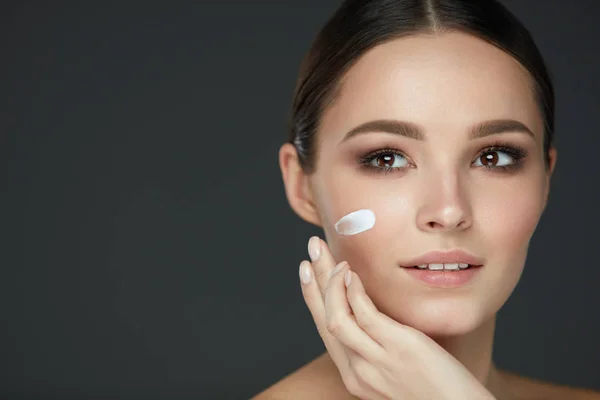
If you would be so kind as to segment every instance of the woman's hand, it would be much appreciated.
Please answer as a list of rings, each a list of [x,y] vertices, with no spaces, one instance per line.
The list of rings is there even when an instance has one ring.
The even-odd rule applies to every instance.
[[[336,265],[326,243],[315,236],[309,243],[309,253],[313,262],[303,261],[300,267],[303,296],[315,322],[318,331],[330,355],[340,372],[342,380],[350,393],[362,399],[429,399],[444,400],[495,399],[482,384],[457,360],[422,332],[402,324],[379,312],[366,293],[358,275],[351,270],[347,262],[342,262]]]

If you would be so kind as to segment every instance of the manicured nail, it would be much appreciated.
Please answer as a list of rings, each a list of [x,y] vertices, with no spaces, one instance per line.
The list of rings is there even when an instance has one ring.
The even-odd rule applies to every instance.
[[[347,262],[345,261],[343,261],[336,265],[336,267],[332,270],[331,275],[332,276],[338,272],[342,269],[343,269],[346,264],[347,266]]]
[[[349,269],[345,274],[345,285],[347,288],[350,284],[351,280],[351,272]]]
[[[310,257],[313,262],[317,260],[320,256],[321,249],[320,246],[320,240],[318,237],[314,236],[309,239],[308,244],[308,252]]]
[[[299,274],[302,284],[306,284],[310,283],[311,279],[311,274],[309,262],[305,260],[300,263]]]

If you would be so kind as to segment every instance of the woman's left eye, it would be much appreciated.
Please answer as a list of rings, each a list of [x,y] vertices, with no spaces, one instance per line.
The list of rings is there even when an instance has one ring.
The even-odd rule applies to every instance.
[[[483,166],[488,168],[505,167],[514,164],[516,160],[513,156],[504,151],[496,150],[487,150],[478,156],[474,163],[475,166]]]

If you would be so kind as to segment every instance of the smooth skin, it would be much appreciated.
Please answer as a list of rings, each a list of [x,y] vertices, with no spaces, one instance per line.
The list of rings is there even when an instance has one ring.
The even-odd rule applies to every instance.
[[[527,71],[508,54],[471,35],[455,32],[436,35],[420,35],[393,40],[369,50],[345,75],[339,97],[324,111],[317,135],[316,170],[310,175],[301,170],[295,147],[284,143],[278,157],[289,205],[302,219],[323,229],[326,240],[318,239],[319,256],[311,263],[304,261],[315,278],[301,288],[327,352],[254,398],[258,399],[503,399],[600,399],[600,393],[531,380],[495,368],[492,355],[496,313],[511,295],[523,271],[529,243],[548,200],[550,178],[556,163],[556,149],[550,149],[550,165],[544,164],[543,123]],[[461,248],[485,260],[475,279],[464,287],[452,289],[430,288],[410,276],[399,266],[428,251]],[[338,236],[332,226],[343,215],[360,208],[373,209],[378,219],[373,229],[354,236]],[[374,130],[346,138],[346,133],[359,125],[376,120],[408,122],[422,131],[421,138]],[[512,130],[475,138],[470,133],[483,123],[502,120],[518,122],[528,130]],[[365,163],[367,156],[380,149],[393,149],[384,157],[378,156]],[[523,151],[522,158],[496,145],[500,142]],[[329,279],[338,260],[347,263]],[[349,287],[345,287],[344,274],[352,269]]]

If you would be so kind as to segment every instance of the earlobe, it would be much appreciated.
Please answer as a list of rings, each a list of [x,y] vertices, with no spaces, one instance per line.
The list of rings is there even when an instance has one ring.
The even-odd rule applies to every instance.
[[[554,170],[556,164],[557,158],[557,151],[555,147],[551,147],[549,150],[549,177],[551,176]]]
[[[297,152],[294,146],[290,143],[286,143],[279,149],[279,162],[285,189],[287,199],[293,211],[304,220],[319,227],[322,226],[319,214],[315,204],[313,192],[309,183],[309,179],[302,169],[300,165]]]
[[[550,183],[552,174],[553,174],[557,159],[557,151],[555,147],[553,147],[549,149],[549,162],[547,175],[546,180],[546,186],[543,209],[545,210],[548,200],[549,193],[550,189]]]

